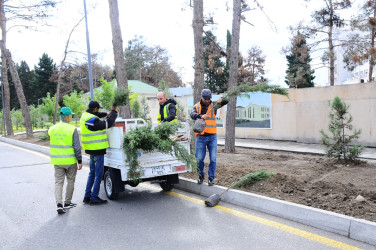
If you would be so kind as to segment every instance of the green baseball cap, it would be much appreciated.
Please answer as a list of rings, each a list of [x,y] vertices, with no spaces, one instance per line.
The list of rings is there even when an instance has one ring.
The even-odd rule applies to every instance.
[[[60,116],[63,117],[64,117],[74,114],[69,107],[64,107],[60,109]]]

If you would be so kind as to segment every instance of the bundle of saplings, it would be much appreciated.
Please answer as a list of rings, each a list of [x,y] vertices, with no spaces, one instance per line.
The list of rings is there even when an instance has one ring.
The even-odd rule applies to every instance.
[[[126,160],[129,165],[129,175],[132,180],[138,181],[142,174],[142,169],[139,165],[137,151],[142,150],[148,152],[155,150],[166,154],[170,154],[186,164],[187,168],[191,168],[196,166],[196,160],[194,156],[190,154],[187,149],[176,141],[171,140],[170,137],[181,127],[181,123],[161,123],[160,125],[153,129],[151,125],[144,126],[135,128],[124,135],[124,152],[126,156]]]
[[[113,106],[124,106],[128,104],[129,102],[129,90],[124,88],[118,87],[115,92]]]

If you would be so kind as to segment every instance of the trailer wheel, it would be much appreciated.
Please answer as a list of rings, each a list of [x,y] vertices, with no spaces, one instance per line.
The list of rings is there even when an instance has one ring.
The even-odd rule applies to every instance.
[[[117,199],[119,193],[116,193],[115,190],[115,184],[113,179],[109,170],[107,170],[104,175],[104,185],[106,196],[111,200]]]
[[[175,184],[173,184],[169,181],[168,180],[165,182],[160,183],[160,187],[161,187],[163,191],[171,191],[173,189],[174,185]]]

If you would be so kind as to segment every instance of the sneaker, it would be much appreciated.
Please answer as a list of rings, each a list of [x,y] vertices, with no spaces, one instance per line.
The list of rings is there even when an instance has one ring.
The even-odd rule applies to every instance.
[[[209,186],[213,186],[214,184],[214,179],[210,178],[208,180],[208,184]]]
[[[64,204],[64,208],[67,209],[69,209],[77,206],[77,204],[73,203],[67,203],[69,204]]]
[[[204,180],[204,177],[200,175],[199,176],[199,177],[197,181],[198,184],[202,184]]]
[[[98,205],[107,203],[109,201],[105,200],[101,199],[102,198],[96,197],[98,198],[94,200],[90,200],[90,205]]]
[[[89,204],[90,200],[90,197],[84,197],[83,202],[85,204]]]
[[[66,211],[63,206],[59,203],[57,205],[57,212],[58,214],[62,214],[66,213]]]

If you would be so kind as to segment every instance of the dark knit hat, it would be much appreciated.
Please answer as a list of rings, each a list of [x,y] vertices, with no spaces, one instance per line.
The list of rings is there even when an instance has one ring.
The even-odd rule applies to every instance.
[[[90,101],[89,106],[88,105],[89,109],[90,109],[99,108],[97,109],[102,108],[97,101]]]

